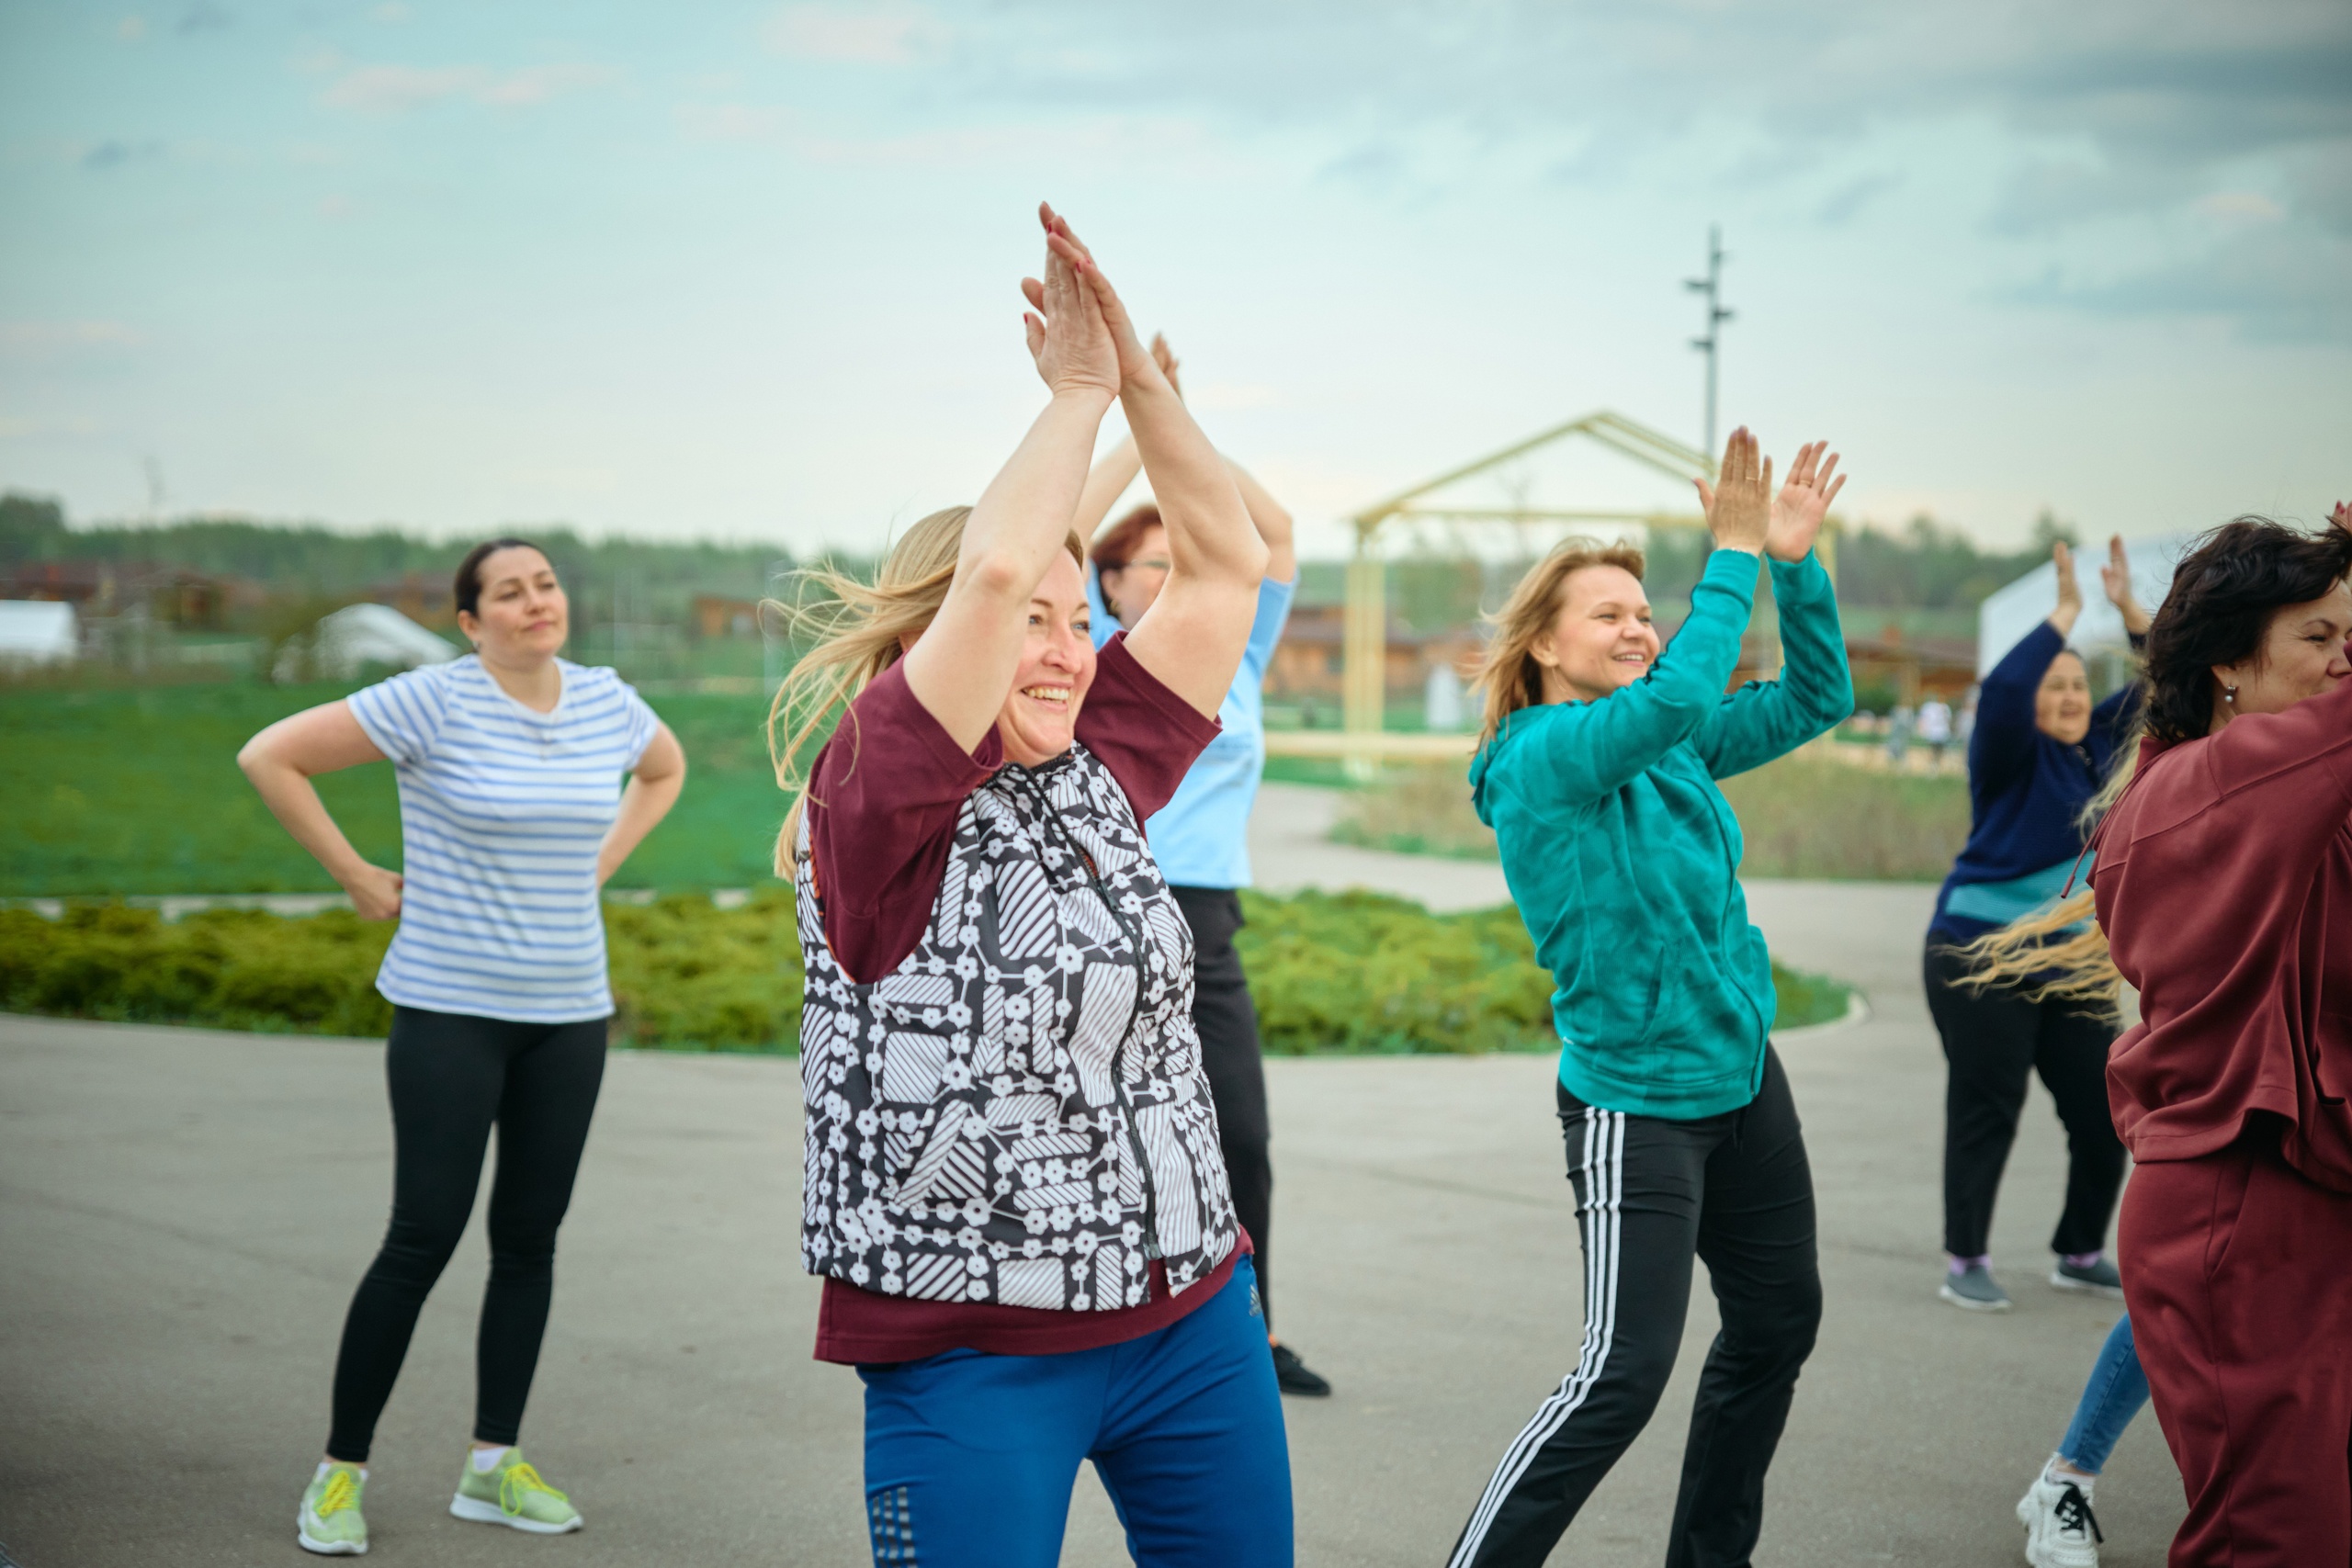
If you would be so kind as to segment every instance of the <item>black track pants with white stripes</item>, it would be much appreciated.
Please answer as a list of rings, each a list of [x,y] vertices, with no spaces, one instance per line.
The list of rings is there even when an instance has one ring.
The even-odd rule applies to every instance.
[[[1694,1121],[1672,1121],[1592,1109],[1561,1089],[1558,1099],[1585,1260],[1586,1324],[1578,1364],[1509,1448],[1449,1560],[1449,1568],[1542,1564],[1593,1488],[1647,1423],[1670,1374],[1685,1325],[1694,1257],[1706,1262],[1723,1323],[1700,1378],[1667,1558],[1668,1568],[1739,1568],[1748,1562],[1761,1527],[1763,1483],[1819,1323],[1821,1305],[1812,1179],[1789,1086],[1778,1056],[1769,1053],[1760,1093],[1745,1110]]]

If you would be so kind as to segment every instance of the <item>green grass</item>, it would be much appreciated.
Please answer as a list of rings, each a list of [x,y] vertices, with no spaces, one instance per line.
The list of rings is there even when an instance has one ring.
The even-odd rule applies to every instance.
[[[1249,921],[1236,941],[1251,976],[1266,1049],[1279,1054],[1458,1053],[1552,1048],[1548,976],[1533,964],[1532,943],[1511,908],[1439,916],[1403,899],[1363,894],[1244,897]],[[54,921],[24,908],[0,910],[0,1011],[368,1037],[385,1032],[390,1011],[372,985],[390,929],[338,910],[303,919],[217,909],[166,924],[154,911],[107,905],[74,905]],[[718,910],[707,898],[680,895],[605,911],[616,1012],[614,1042],[639,1047],[772,1051],[795,1047],[802,996],[791,890],[773,886],[735,910]],[[1846,1010],[1846,987],[1774,966],[1781,1027],[1823,1021]]]
[[[1740,872],[1748,876],[1872,880],[1940,880],[1966,840],[1970,815],[1964,779],[1894,775],[1804,757],[1792,757],[1723,782],[1724,794],[1739,819],[1747,848]],[[1333,836],[1342,841],[1396,851],[1490,860],[1498,857],[1494,834],[1476,818],[1464,769],[1451,765],[1397,769],[1348,796]]]
[[[279,687],[243,682],[130,688],[0,686],[0,897],[332,891],[334,883],[281,829],[236,768],[233,755],[250,735],[285,715],[347,694],[348,685]],[[623,868],[617,886],[673,889],[759,886],[768,879],[772,838],[786,807],[765,761],[762,697],[666,694],[648,699],[686,746],[691,773],[679,805]],[[374,765],[321,777],[320,795],[361,853],[395,868],[400,857],[396,786],[389,765]]]

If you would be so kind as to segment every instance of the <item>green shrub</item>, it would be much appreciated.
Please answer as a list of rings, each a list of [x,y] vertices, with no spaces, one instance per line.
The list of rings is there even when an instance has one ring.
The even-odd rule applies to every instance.
[[[1406,900],[1376,895],[1306,893],[1288,899],[1245,894],[1249,923],[1236,939],[1250,972],[1266,1047],[1274,1053],[1472,1052],[1548,1047],[1550,977],[1533,964],[1532,943],[1512,908],[1437,916]],[[372,984],[392,929],[338,910],[295,919],[255,911],[209,910],[167,925],[153,910],[76,905],[53,922],[28,909],[0,910],[0,1009],[19,1012],[368,1037],[386,1032],[391,1012]],[[774,886],[738,908],[721,911],[699,895],[605,908],[617,1044],[656,1048],[772,1051],[794,1048],[802,1002],[792,891]],[[1775,967],[1783,1025],[1817,1021],[1843,1012],[1845,987]]]
[[[1899,775],[1799,754],[1724,781],[1721,789],[1740,824],[1747,849],[1740,870],[1747,876],[1844,879],[1941,880],[1967,839],[1970,813],[1965,780],[1958,777]],[[1495,836],[1474,814],[1464,768],[1450,765],[1396,769],[1373,786],[1348,794],[1331,836],[1340,841],[1395,851],[1488,860],[1498,858]]]

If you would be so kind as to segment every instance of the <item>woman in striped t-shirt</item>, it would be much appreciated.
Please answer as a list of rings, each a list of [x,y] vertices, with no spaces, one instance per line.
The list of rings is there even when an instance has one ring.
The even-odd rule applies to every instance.
[[[553,1253],[600,1084],[610,998],[598,890],[677,799],[685,762],[677,740],[617,674],[557,658],[568,634],[568,601],[544,553],[522,540],[500,539],[472,549],[456,574],[457,615],[475,654],[409,672],[273,724],[245,745],[238,761],[277,817],[345,887],[363,919],[401,920],[377,981],[395,1010],[386,1061],[396,1136],[394,1202],[388,1235],[350,1306],[336,1366],[330,1441],[297,1519],[300,1545],[319,1553],[358,1554],[368,1543],[358,1501],[374,1427],[396,1378],[418,1314],[469,1218],[491,1128],[499,1128],[499,1161],[488,1215],[492,1265],[481,1320],[473,1450],[450,1510],[458,1517],[548,1534],[579,1529],[580,1514],[525,1462],[515,1442],[550,1303]],[[387,759],[397,768],[404,870],[397,874],[362,860],[329,816],[310,780],[316,774]]]

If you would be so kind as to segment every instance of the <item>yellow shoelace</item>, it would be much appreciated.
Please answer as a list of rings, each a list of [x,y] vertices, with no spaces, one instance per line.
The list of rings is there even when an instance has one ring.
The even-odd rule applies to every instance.
[[[506,1514],[517,1514],[522,1510],[524,1495],[530,1492],[545,1493],[560,1503],[568,1503],[567,1495],[547,1483],[527,1461],[514,1463],[503,1472],[501,1482],[501,1508]]]
[[[359,1495],[358,1482],[354,1472],[343,1468],[331,1471],[315,1512],[322,1520],[341,1511],[356,1507]]]

